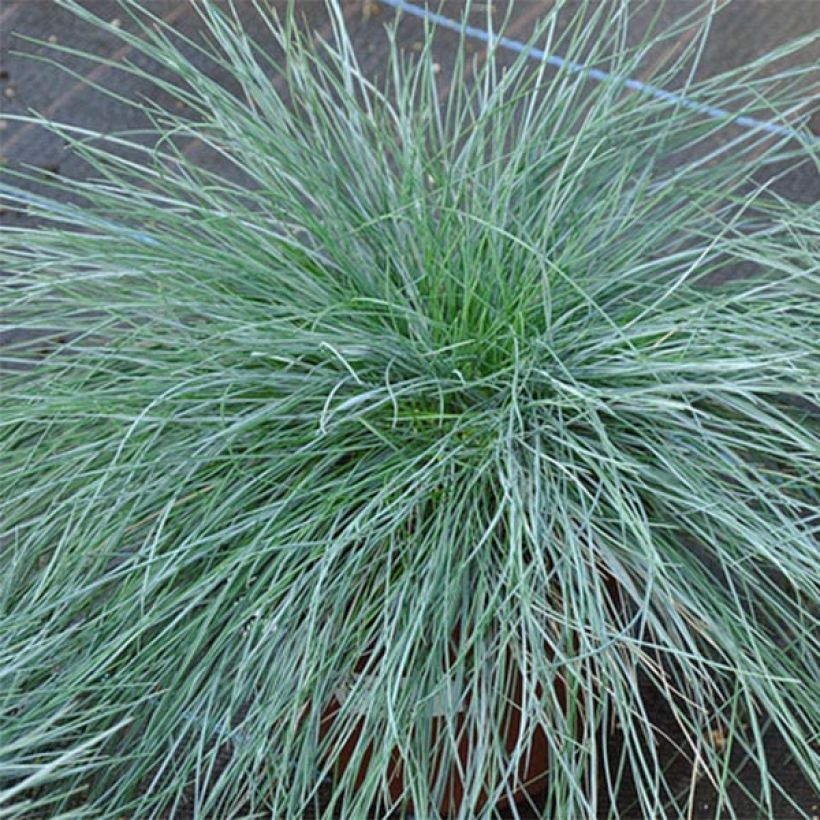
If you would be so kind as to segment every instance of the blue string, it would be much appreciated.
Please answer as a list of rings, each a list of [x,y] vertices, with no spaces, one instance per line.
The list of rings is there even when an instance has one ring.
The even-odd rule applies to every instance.
[[[403,0],[378,0],[383,4],[469,37],[480,40],[493,46],[499,45],[514,52],[521,53],[561,69],[586,76],[599,82],[619,82],[626,88],[683,108],[701,113],[715,119],[728,119],[739,125],[755,130],[761,130],[774,134],[804,140],[805,136],[793,128],[748,116],[736,116],[726,109],[696,102],[683,96],[635,79],[620,76],[551,54],[508,37],[494,35],[483,29],[460,22]],[[820,145],[820,138],[810,138],[810,141]]]
[[[809,137],[789,127],[748,116],[736,116],[726,109],[693,101],[681,95],[638,80],[613,74],[555,55],[505,36],[497,36],[483,29],[460,22],[403,0],[378,0],[383,4],[446,29],[454,31],[494,46],[499,45],[507,49],[545,62],[557,68],[584,75],[598,82],[619,82],[626,88],[683,108],[701,113],[715,119],[725,119],[747,128],[806,141],[810,144],[820,145],[820,138]],[[5,192],[7,196],[33,204],[56,213],[70,213],[70,209],[60,206],[55,202],[28,194],[19,189],[0,183],[0,193]],[[161,242],[147,233],[129,228],[98,217],[96,221],[114,232],[148,245],[159,246]]]

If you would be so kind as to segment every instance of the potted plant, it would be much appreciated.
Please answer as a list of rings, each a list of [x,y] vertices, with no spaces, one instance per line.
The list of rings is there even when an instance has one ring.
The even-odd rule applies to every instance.
[[[775,814],[765,730],[770,723],[786,740],[795,766],[817,783],[818,520],[820,360],[816,209],[775,194],[760,176],[775,163],[816,162],[817,144],[793,110],[805,101],[809,70],[780,67],[797,45],[727,75],[696,82],[694,69],[713,14],[683,16],[634,40],[634,7],[546,8],[531,37],[539,53],[507,53],[486,19],[487,60],[473,62],[466,47],[476,28],[444,33],[443,54],[429,26],[417,51],[403,51],[400,28],[388,28],[389,67],[381,79],[360,67],[341,4],[329,2],[324,40],[304,32],[292,3],[280,19],[263,3],[251,6],[197,2],[201,39],[187,40],[147,4],[126,0],[118,26],[81,4],[60,2],[140,55],[116,66],[153,84],[172,104],[159,110],[140,100],[154,140],[48,123],[91,168],[81,180],[33,179],[24,171],[0,189],[5,209],[32,212],[40,221],[4,228],[0,312],[6,327],[37,332],[0,350],[0,807],[19,816],[302,816],[327,778],[324,816],[413,811],[417,817],[595,816],[630,777],[641,817],[691,816],[690,797],[675,792],[656,749],[659,733],[642,693],[654,689],[679,726],[693,781],[707,777],[730,812],[731,752],[742,751],[763,779],[756,810]],[[670,57],[646,83],[634,79],[658,51]],[[214,171],[185,141],[196,140],[223,163]]]

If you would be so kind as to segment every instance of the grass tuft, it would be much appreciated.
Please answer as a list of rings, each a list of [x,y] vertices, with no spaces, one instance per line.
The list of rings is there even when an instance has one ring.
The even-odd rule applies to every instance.
[[[2,816],[302,816],[329,774],[331,805],[358,819],[377,803],[431,818],[444,797],[443,772],[457,769],[465,794],[454,817],[495,816],[494,804],[521,787],[518,773],[542,733],[550,751],[543,816],[568,819],[611,814],[624,783],[631,782],[640,817],[690,817],[694,790],[679,794],[658,750],[662,732],[647,706],[651,693],[665,705],[695,782],[706,778],[716,787],[720,816],[736,817],[737,755],[759,771],[759,790],[747,795],[765,816],[782,796],[766,750],[770,730],[783,738],[796,765],[818,786],[820,441],[820,256],[817,208],[784,200],[766,182],[778,167],[818,163],[817,141],[804,128],[794,140],[748,129],[605,82],[496,51],[475,62],[461,37],[439,73],[429,30],[417,55],[403,52],[396,27],[388,27],[391,60],[379,80],[360,68],[339,5],[329,4],[333,35],[319,44],[303,31],[292,9],[279,20],[260,1],[257,33],[275,41],[282,59],[256,44],[231,5],[197,2],[203,43],[186,42],[141,2],[125,1],[128,25],[114,28],[77,3],[64,4],[174,74],[173,83],[138,60],[117,67],[141,75],[188,112],[135,101],[151,122],[150,134],[113,135],[48,123],[94,169],[87,181],[4,184],[0,199],[41,218],[36,226],[3,229],[2,323],[38,336],[0,349],[0,808]],[[776,68],[804,42],[721,77],[696,81],[696,68],[714,10],[707,5],[669,28],[627,37],[641,3],[557,5],[537,24],[532,43],[619,76],[638,74],[649,53],[683,35],[688,45],[656,70],[652,82],[743,115],[793,123],[817,72]],[[221,176],[181,149],[196,137],[233,169]],[[518,726],[508,728],[510,681],[518,681]],[[398,755],[404,772],[399,795],[385,778]],[[235,88],[225,89],[202,65],[230,72]],[[342,747],[353,748],[351,765],[333,773]]]

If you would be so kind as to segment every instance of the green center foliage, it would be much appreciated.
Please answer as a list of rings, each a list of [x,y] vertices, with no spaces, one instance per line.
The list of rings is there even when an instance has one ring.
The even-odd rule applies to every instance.
[[[766,746],[777,735],[813,784],[818,775],[818,542],[820,463],[820,301],[817,209],[785,201],[762,184],[784,163],[816,169],[817,142],[747,128],[571,71],[494,52],[474,64],[459,36],[446,34],[444,70],[437,73],[432,35],[409,57],[389,31],[391,60],[380,79],[361,71],[337,7],[331,41],[316,45],[289,14],[281,24],[260,6],[257,31],[279,46],[257,48],[229,8],[198,2],[204,44],[200,53],[135,1],[118,36],[166,72],[122,63],[186,106],[186,115],[135,102],[151,116],[152,143],[50,124],[93,166],[90,181],[52,185],[55,199],[4,186],[7,207],[30,208],[43,222],[4,232],[3,322],[38,337],[0,350],[0,804],[5,816],[302,816],[321,784],[348,819],[410,806],[423,818],[446,805],[458,817],[496,816],[498,801],[520,792],[535,748],[548,746],[543,816],[572,819],[611,813],[627,780],[637,802],[626,816],[686,816],[693,782],[713,782],[715,811],[729,817],[741,762],[761,773],[747,797],[768,815],[779,791]],[[637,3],[545,8],[534,39],[547,50],[625,76],[655,62],[654,82],[675,85],[695,101],[771,120],[806,97],[815,73],[773,69],[773,59],[702,83],[692,80],[710,14],[696,14],[637,39],[625,35]],[[193,136],[234,166],[220,176],[182,150]],[[667,729],[689,769],[673,780],[658,745]],[[204,54],[233,76],[231,90],[211,79]]]

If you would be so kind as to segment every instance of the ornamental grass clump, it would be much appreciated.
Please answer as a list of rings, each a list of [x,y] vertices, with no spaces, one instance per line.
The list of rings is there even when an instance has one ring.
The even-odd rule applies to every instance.
[[[781,789],[766,746],[777,735],[809,782],[817,785],[820,429],[820,301],[817,209],[779,197],[769,183],[786,166],[817,170],[817,142],[800,123],[818,79],[809,69],[787,68],[805,41],[738,71],[701,81],[695,71],[713,12],[709,7],[636,38],[632,3],[546,7],[531,43],[568,61],[560,65],[507,54],[493,40],[485,58],[471,56],[463,32],[442,62],[429,26],[419,52],[405,51],[389,26],[389,65],[378,75],[361,70],[339,5],[328,4],[333,34],[319,42],[260,2],[254,32],[276,42],[278,51],[258,46],[230,5],[198,2],[202,41],[187,41],[136,0],[122,4],[129,24],[116,29],[79,5],[67,4],[176,76],[121,62],[184,106],[165,110],[139,100],[154,139],[48,123],[92,168],[85,181],[10,179],[1,190],[6,207],[31,211],[39,221],[3,231],[2,325],[35,335],[0,349],[0,812],[4,816],[301,817],[324,789],[325,816],[414,811],[416,817],[490,817],[533,810],[554,819],[613,814],[624,783],[634,791],[633,817],[689,816],[693,790],[677,791],[658,748],[664,732],[647,698],[662,703],[694,782],[712,783],[715,812],[732,818],[738,758],[759,775],[746,795],[766,817]],[[181,147],[193,136],[233,169],[219,174]],[[651,82],[686,96],[663,97],[623,83],[655,64]],[[228,89],[202,66],[206,57],[233,79]]]

